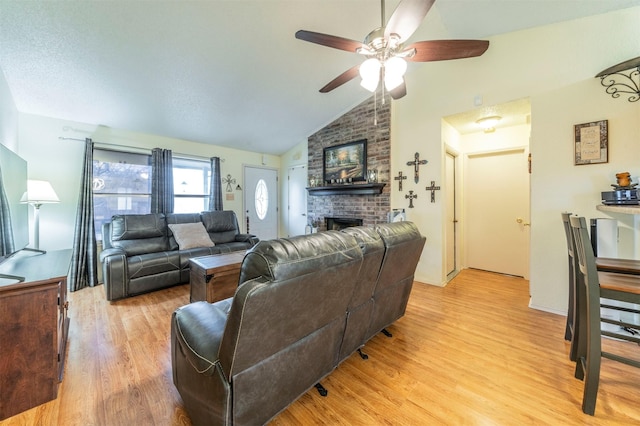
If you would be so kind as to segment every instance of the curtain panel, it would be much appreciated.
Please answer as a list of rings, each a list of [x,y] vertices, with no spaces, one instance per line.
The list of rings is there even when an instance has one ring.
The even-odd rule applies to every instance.
[[[219,210],[223,210],[222,189],[221,175],[220,168],[220,157],[210,157],[211,167],[211,177],[209,199],[209,211]]]
[[[89,286],[92,287],[97,285],[97,249],[94,220],[94,210],[92,184],[93,178],[93,142],[88,137],[85,142],[85,152],[78,200],[70,272],[70,290],[75,291]]]
[[[152,151],[152,182],[151,205],[151,212],[168,214],[173,212],[174,208],[173,165],[172,167],[172,151],[155,147]]]

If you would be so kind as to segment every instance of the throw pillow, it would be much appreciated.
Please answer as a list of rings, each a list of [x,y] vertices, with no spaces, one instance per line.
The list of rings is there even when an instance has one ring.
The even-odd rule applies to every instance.
[[[201,222],[194,222],[196,223],[173,224],[168,225],[171,230],[180,250],[203,247],[212,247],[215,245],[209,236]]]

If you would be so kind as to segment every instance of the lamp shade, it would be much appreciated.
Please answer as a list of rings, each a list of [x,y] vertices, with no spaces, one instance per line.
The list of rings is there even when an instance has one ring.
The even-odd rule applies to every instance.
[[[399,57],[392,57],[385,62],[385,86],[388,91],[390,91],[401,85],[404,81],[403,77],[407,69],[407,64],[405,60]]]
[[[27,180],[27,192],[24,193],[21,199],[21,203],[38,204],[38,205],[46,203],[59,203],[60,201],[57,195],[49,182],[41,180]]]
[[[359,68],[359,72],[362,79],[361,86],[370,91],[373,92],[375,91],[378,85],[380,76],[380,71],[381,65],[380,61],[374,58],[371,58],[364,61]]]

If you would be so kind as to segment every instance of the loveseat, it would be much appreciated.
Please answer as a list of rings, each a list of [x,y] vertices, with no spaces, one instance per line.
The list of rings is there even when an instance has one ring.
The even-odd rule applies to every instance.
[[[365,344],[367,340],[404,314],[418,260],[425,241],[413,223],[398,222],[370,228],[360,227],[260,242],[247,253],[242,264],[238,287],[234,297],[214,303],[195,302],[177,309],[173,314],[171,324],[171,346],[173,379],[194,425],[257,425],[266,423],[329,374],[345,359]]]
[[[172,286],[189,282],[189,258],[249,249],[257,243],[258,239],[252,235],[240,233],[235,211],[207,211],[201,213],[171,214],[114,215],[111,220],[102,226],[103,250],[100,254],[106,298],[111,301]]]

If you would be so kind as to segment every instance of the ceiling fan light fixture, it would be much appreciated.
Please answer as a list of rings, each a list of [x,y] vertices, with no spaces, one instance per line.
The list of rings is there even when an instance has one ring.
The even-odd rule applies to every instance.
[[[378,59],[374,58],[371,58],[366,60],[360,65],[359,72],[362,79],[361,84],[362,87],[371,92],[375,92],[376,88],[378,87],[380,76],[380,69],[382,65]]]
[[[407,68],[407,64],[405,60],[401,58],[397,57],[391,57],[386,61],[384,65],[385,69],[385,75],[384,79],[385,83],[385,87],[387,91],[391,91],[401,85],[404,81],[403,77],[406,72]]]
[[[362,78],[361,85],[373,93],[379,88],[381,78],[395,101],[406,95],[406,87],[403,77],[407,67],[405,59],[415,62],[426,62],[474,57],[482,55],[488,49],[489,41],[475,40],[435,40],[415,42],[405,48],[404,44],[416,31],[436,0],[396,0],[397,6],[389,19],[385,19],[385,1],[381,0],[381,25],[369,33],[362,42],[342,37],[310,31],[300,30],[294,34],[297,39],[369,57],[363,64],[353,66],[332,80],[320,89],[320,93],[326,93],[357,77],[359,73]]]

